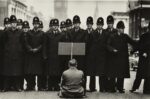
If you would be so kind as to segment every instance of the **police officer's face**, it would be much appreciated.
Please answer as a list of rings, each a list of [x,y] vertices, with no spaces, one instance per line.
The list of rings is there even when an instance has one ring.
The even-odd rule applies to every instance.
[[[108,23],[108,28],[113,28],[113,26],[114,24],[112,23]]]
[[[41,31],[44,29],[42,28],[37,28]]]
[[[29,28],[23,28],[24,33],[25,32],[28,32],[29,30]]]
[[[35,23],[34,25],[33,23],[34,29],[38,29],[39,28],[39,24],[37,23]]]
[[[103,25],[97,25],[98,30],[99,29],[102,29],[103,27]]]
[[[18,27],[17,26],[17,24],[18,23],[15,22],[11,23],[11,27],[14,28]]]
[[[91,29],[93,25],[91,24],[87,24],[87,28],[90,29]]]
[[[62,32],[66,31],[66,28],[60,28]]]
[[[53,26],[54,31],[55,30],[58,30],[59,26]]]
[[[17,25],[17,29],[22,29],[22,25]]]
[[[74,26],[74,28],[79,28],[80,27],[80,23],[75,23]]]
[[[65,29],[70,30],[72,29],[72,26],[70,26]]]
[[[9,24],[5,24],[5,28],[10,28],[12,26]]]
[[[118,29],[119,34],[120,33],[124,33],[124,29],[123,28],[121,29],[122,28]]]

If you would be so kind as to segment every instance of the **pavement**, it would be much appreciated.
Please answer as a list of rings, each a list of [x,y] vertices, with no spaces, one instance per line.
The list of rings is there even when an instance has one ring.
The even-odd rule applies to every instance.
[[[125,85],[124,87],[126,91],[124,94],[118,93],[102,93],[98,92],[99,87],[98,84],[98,76],[96,79],[96,86],[97,92],[91,92],[93,93],[87,92],[87,97],[84,99],[150,99],[150,95],[148,95],[142,94],[143,86],[143,81],[142,83],[139,89],[140,90],[136,90],[138,91],[134,93],[130,93],[129,91],[132,87],[133,82],[135,78],[134,78],[136,73],[132,71],[131,73],[131,77],[130,79],[126,79],[125,81]],[[32,91],[30,92],[1,92],[0,95],[0,99],[60,99],[57,94],[58,94],[58,92],[38,91]],[[89,83],[88,81],[87,85],[87,87]],[[88,76],[88,80],[89,82],[89,78]],[[61,98],[64,99],[66,98]],[[87,88],[88,90],[88,87]]]

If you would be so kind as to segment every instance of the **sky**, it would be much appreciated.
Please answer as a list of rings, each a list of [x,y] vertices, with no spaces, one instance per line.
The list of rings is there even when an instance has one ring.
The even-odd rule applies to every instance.
[[[127,6],[128,8],[127,4],[128,0],[68,0],[68,18],[71,18],[72,19],[74,15],[79,15],[81,19],[81,22],[85,23],[87,17],[90,16],[94,16],[95,12],[96,5],[98,5],[98,12],[97,14],[105,19],[106,19],[107,16],[113,11],[122,12],[126,12],[127,10]],[[50,19],[50,17],[54,17],[54,0],[19,0],[22,1],[26,4],[28,5],[26,6],[33,6],[35,11],[40,12],[42,13],[45,20],[49,21]],[[96,2],[99,1],[99,3]],[[85,25],[84,23],[83,25]]]
[[[94,12],[95,6],[96,8],[96,2],[95,4],[94,0],[68,0],[69,1],[68,4],[68,17],[71,17],[76,14],[81,14],[82,16],[90,14],[92,15]],[[24,2],[29,6],[33,6],[35,10],[35,11],[39,11],[43,13],[43,14],[46,19],[50,17],[51,15],[53,18],[54,14],[54,8],[53,1],[55,0],[20,0]],[[126,7],[125,1],[129,1],[127,0],[95,0],[96,1],[100,1],[99,5],[98,5],[100,10],[98,11],[103,11],[103,13],[99,13],[100,15],[105,14],[104,16],[110,12],[112,10],[125,11],[126,9],[125,5]]]

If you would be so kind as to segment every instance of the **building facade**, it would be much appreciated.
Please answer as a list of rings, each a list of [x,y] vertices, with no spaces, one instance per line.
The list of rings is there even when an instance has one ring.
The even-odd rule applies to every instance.
[[[150,13],[150,1],[148,0],[136,0],[132,1],[134,0],[129,0],[129,18],[130,16],[129,20],[129,24],[130,30],[129,28],[130,34],[133,38],[138,39],[140,35],[144,32],[145,32],[145,28],[147,27],[150,20],[150,14],[147,13]]]
[[[10,17],[12,15],[17,15],[15,16],[19,19],[28,20],[29,22],[30,23],[31,23],[34,16],[36,15],[33,11],[29,10],[28,9],[27,5],[26,5],[18,0],[0,0],[0,25],[1,29],[3,26],[3,22],[5,17]]]

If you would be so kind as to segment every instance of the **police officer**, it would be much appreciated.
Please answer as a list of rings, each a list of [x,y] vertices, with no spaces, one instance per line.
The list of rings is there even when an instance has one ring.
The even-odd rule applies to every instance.
[[[17,22],[17,29],[22,31],[22,23],[23,23],[22,19],[18,19]]]
[[[33,20],[33,27],[34,27],[30,32],[26,34],[25,44],[26,50],[27,48],[26,59],[26,63],[24,71],[25,70],[27,84],[27,88],[26,90],[28,91],[35,90],[36,80],[36,75],[38,80],[40,75],[41,76],[43,73],[43,45],[44,39],[43,32],[39,31],[39,19],[38,17],[34,17]],[[38,86],[38,90],[41,90],[39,84],[39,80],[37,86]]]
[[[44,60],[43,65],[44,63],[43,68],[43,73],[39,76],[38,77],[38,88],[39,86],[38,90],[43,91],[47,89],[46,86],[47,88],[47,77],[45,72],[46,70],[46,64],[47,64]],[[43,30],[44,26],[43,28],[43,22],[41,21],[39,21],[39,29],[38,27],[39,31],[43,32],[45,38],[45,32]]]
[[[107,25],[106,31],[105,31],[107,36],[106,39],[108,39],[111,34],[116,33],[117,33],[117,31],[114,27],[114,19],[112,15],[108,15],[110,16],[107,16],[107,23],[106,21]],[[112,82],[111,78],[108,77],[108,81],[107,86],[108,84],[107,89],[109,92],[115,92],[117,91],[113,89],[112,86]],[[107,52],[107,56],[106,54],[107,58],[108,61],[109,58],[109,54],[111,53]],[[108,63],[110,62],[107,62],[106,65],[106,66],[110,65]],[[106,40],[106,42],[107,42],[107,41]]]
[[[69,35],[70,42],[77,43],[85,43],[86,41],[86,34],[84,30],[82,28],[81,30],[80,23],[81,25],[80,17],[77,15],[76,14],[73,18],[73,22],[74,28],[70,30],[72,31],[68,32],[68,37]],[[83,56],[73,56],[78,62],[78,68],[84,71],[85,71],[85,57]]]
[[[4,30],[9,30],[11,26],[10,21],[11,20],[7,17],[5,18],[4,19]]]
[[[92,67],[93,68],[88,67],[90,66],[88,63],[89,60],[88,59],[90,57],[89,52],[91,46],[92,34],[94,31],[93,26],[92,28],[93,24],[93,17],[89,16],[87,19],[86,23],[87,27],[87,29],[85,31],[87,35],[87,43],[86,50],[87,48],[86,56],[87,54],[86,58],[87,56],[86,64],[87,62],[87,70],[86,71],[88,76],[90,76],[90,82],[89,87],[90,91],[89,89],[90,92],[96,91],[95,86],[95,74],[93,73],[96,73],[92,70],[96,68]]]
[[[20,84],[21,84],[20,81],[23,74],[24,56],[23,42],[22,39],[23,41],[23,36],[22,32],[18,31],[17,28],[17,21],[16,16],[12,15],[10,16],[11,28],[11,29],[4,33],[3,37],[4,53],[4,60],[3,71],[3,75],[7,77],[5,77],[4,86],[4,91],[14,90],[17,91],[21,91]]]
[[[108,69],[107,72],[108,77],[110,77],[111,85],[111,89],[112,87],[111,91],[115,92],[117,88],[117,90],[121,93],[124,93],[125,92],[124,89],[124,78],[128,78],[130,77],[129,64],[128,46],[128,44],[129,44],[133,46],[136,46],[136,44],[128,35],[124,33],[124,29],[125,27],[123,21],[119,21],[117,24],[117,32],[114,33],[109,36],[107,43],[109,54],[109,62],[108,62],[109,64],[107,68]]]
[[[66,22],[64,21],[63,20],[60,24],[60,28],[61,32],[66,32]]]
[[[66,22],[64,21],[62,21],[60,25],[61,33],[62,35],[61,42],[65,42],[63,43],[68,42],[69,42],[68,32],[66,28]],[[61,73],[65,71],[65,70],[69,68],[67,66],[68,64],[69,59],[70,61],[70,56],[66,55],[62,55],[60,56],[61,58],[61,64],[60,64],[62,68]]]
[[[59,43],[62,36],[59,30],[59,21],[58,19],[54,19],[53,22],[53,29],[52,31],[48,31],[46,34],[46,45],[45,43],[46,49],[46,54],[44,54],[48,56],[46,56],[47,60],[47,75],[49,76],[48,79],[48,91],[53,91],[51,90],[58,91],[59,89],[59,85],[61,73],[60,61],[60,57],[58,55],[58,43]]]
[[[4,54],[3,50],[4,46],[3,45],[3,38],[2,37],[3,35],[6,31],[10,30],[11,25],[10,24],[10,19],[7,17],[5,17],[4,20],[4,29],[2,30],[0,30],[0,57],[1,55],[0,60],[0,67],[2,71],[3,64],[3,54],[4,56],[3,52]],[[3,77],[2,72],[1,70],[0,73],[1,71],[0,78],[0,91],[3,91],[4,87],[4,75]]]
[[[73,25],[71,19],[67,18],[69,19],[66,19],[66,27],[67,31],[71,30],[73,27]]]

